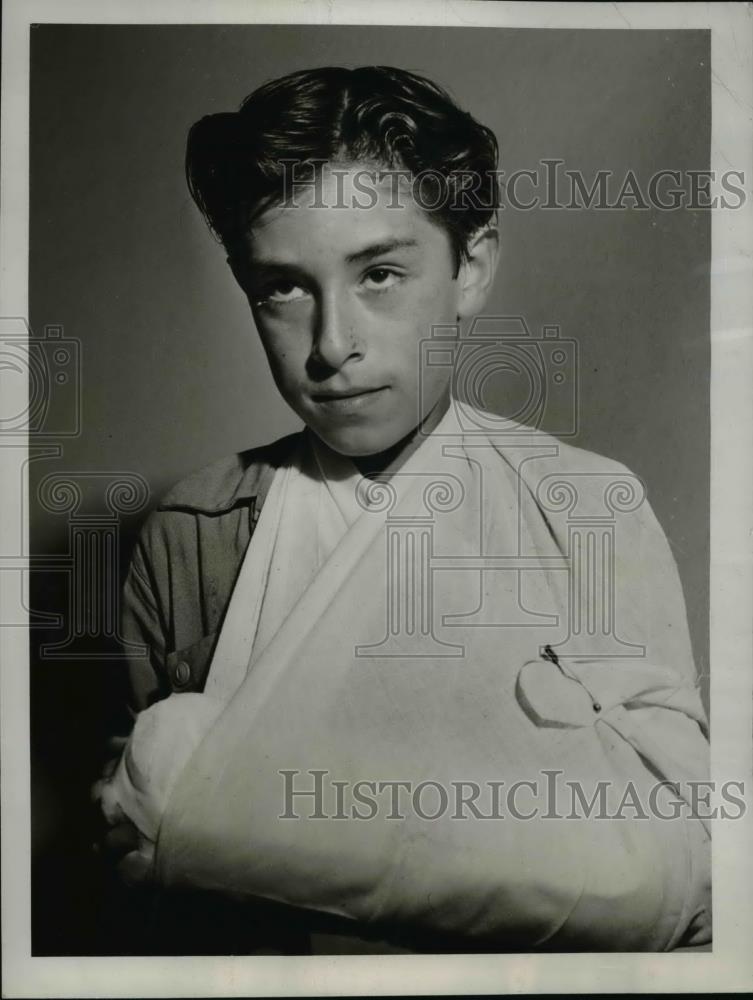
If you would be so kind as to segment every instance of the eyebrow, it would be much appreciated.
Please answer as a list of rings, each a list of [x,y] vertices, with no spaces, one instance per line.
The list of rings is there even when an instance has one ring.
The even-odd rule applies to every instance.
[[[346,256],[346,263],[352,263],[361,262],[393,251],[397,249],[408,248],[414,248],[418,246],[417,240],[410,238],[394,239],[370,245],[356,252]]]

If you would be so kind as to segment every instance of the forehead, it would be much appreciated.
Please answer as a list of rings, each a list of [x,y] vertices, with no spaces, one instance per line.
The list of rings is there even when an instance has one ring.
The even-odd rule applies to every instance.
[[[424,248],[449,246],[449,236],[416,201],[413,195],[411,178],[406,172],[364,163],[329,163],[312,175],[306,174],[290,187],[286,201],[268,209],[255,220],[249,231],[247,239],[252,256],[273,257],[277,260],[295,262],[304,257],[314,259],[351,258],[366,246],[396,243]]]

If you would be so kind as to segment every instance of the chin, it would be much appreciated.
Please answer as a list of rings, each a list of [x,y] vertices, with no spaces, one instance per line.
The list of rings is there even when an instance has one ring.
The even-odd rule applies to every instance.
[[[367,429],[345,428],[337,430],[312,428],[317,434],[331,449],[344,456],[351,458],[361,458],[379,454],[391,448],[405,435],[398,432],[391,434]]]

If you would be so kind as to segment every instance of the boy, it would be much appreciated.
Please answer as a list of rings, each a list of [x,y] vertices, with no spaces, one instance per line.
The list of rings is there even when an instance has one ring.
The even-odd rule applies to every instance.
[[[495,137],[429,81],[399,69],[373,67],[303,71],[261,87],[234,113],[205,117],[190,130],[187,158],[188,184],[248,299],[276,384],[306,426],[303,433],[216,464],[177,485],[147,521],[125,587],[123,636],[148,646],[149,658],[130,665],[138,722],[114,775],[99,790],[108,820],[134,822],[140,844],[123,862],[131,877],[170,887],[211,890],[243,900],[267,899],[366,925],[413,928],[500,948],[662,949],[709,940],[708,835],[682,784],[705,776],[707,750],[679,582],[667,544],[634,478],[624,467],[490,415],[458,397],[449,365],[433,363],[426,341],[483,310],[497,265]],[[583,539],[569,532],[562,511],[598,522],[602,503],[621,514],[616,550],[602,528]],[[599,559],[613,593],[602,607],[589,580]],[[560,812],[550,798],[559,776],[577,796]],[[585,802],[586,823],[562,819]]]

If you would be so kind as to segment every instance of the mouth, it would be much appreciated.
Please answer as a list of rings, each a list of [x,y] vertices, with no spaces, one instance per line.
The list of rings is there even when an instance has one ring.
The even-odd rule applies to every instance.
[[[368,407],[380,400],[387,391],[388,387],[383,386],[374,388],[349,389],[341,392],[325,391],[311,394],[311,399],[319,406],[334,413],[346,413],[355,412]]]

